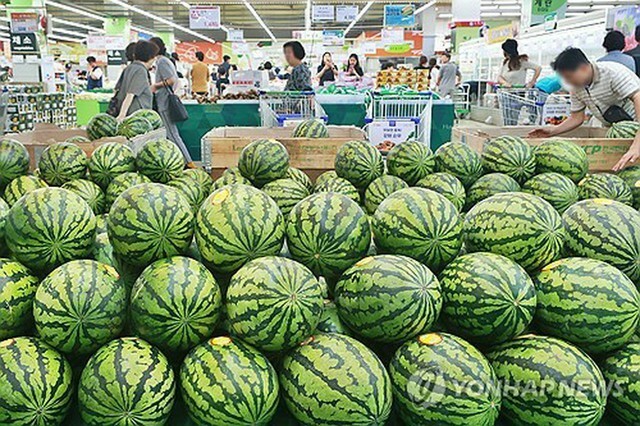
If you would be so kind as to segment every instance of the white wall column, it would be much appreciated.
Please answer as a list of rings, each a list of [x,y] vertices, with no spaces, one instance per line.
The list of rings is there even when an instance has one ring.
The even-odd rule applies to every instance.
[[[423,54],[428,57],[433,56],[435,52],[435,46],[437,30],[437,14],[436,7],[431,7],[420,13],[420,18],[423,35]]]

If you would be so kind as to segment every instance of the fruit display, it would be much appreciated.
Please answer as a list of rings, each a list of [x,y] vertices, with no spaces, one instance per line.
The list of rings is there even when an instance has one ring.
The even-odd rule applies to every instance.
[[[154,125],[146,118],[140,115],[131,115],[118,124],[117,132],[119,136],[123,136],[128,139],[131,139],[137,136],[142,135],[151,131],[154,129]]]
[[[527,142],[518,137],[513,137],[503,136],[492,140],[486,145],[482,155],[482,165],[485,171],[491,173],[503,173],[513,178],[521,184],[523,183],[534,175],[536,168],[535,154]]]
[[[142,109],[137,111],[130,115],[130,117],[143,118],[147,120],[151,124],[151,128],[154,130],[161,128],[163,124],[161,116],[154,110]]]
[[[309,138],[314,139],[321,138],[325,138],[329,137],[329,132],[327,127],[323,120],[317,119],[309,119],[311,120],[306,120],[297,125],[294,130],[292,136],[295,138]]]
[[[618,139],[631,139],[635,138],[637,134],[640,129],[640,123],[631,121],[621,121],[623,122],[614,123],[609,129],[607,133],[607,138]]]
[[[43,152],[38,164],[41,178],[50,185],[55,186],[59,186],[71,180],[83,178],[87,174],[88,159],[83,150],[76,145],[71,143],[61,142],[48,146]]]
[[[149,178],[151,181],[159,183],[167,183],[173,179],[181,176],[185,165],[185,160],[177,145],[165,138],[161,138],[146,142],[136,157],[136,167],[139,172]]]
[[[116,176],[129,172],[136,172],[135,156],[132,150],[125,145],[115,142],[111,142],[99,146],[93,153],[88,164],[88,168],[90,179],[105,190]]]
[[[456,177],[450,174],[442,172],[438,172],[427,176],[419,181],[415,186],[434,191],[442,195],[454,204],[458,211],[462,210],[465,204],[466,195],[464,186],[462,184]]]
[[[555,172],[547,172],[536,175],[522,185],[522,191],[538,196],[548,202],[561,214],[568,208],[579,200],[580,196],[578,188],[574,182],[566,176]]]
[[[395,192],[409,187],[407,183],[401,179],[397,177],[389,175],[384,175],[374,180],[367,188],[364,194],[364,206],[368,214],[374,214],[380,203],[386,199],[389,196]]]
[[[287,175],[289,168],[289,155],[285,147],[279,141],[268,139],[259,139],[246,146],[241,152],[238,164],[238,168],[241,175],[253,183],[256,187],[261,187],[265,184],[271,181],[283,178]]]
[[[324,179],[317,182],[313,193],[330,193],[341,194],[349,198],[355,202],[360,204],[361,198],[360,191],[347,180],[336,176],[337,177]]]
[[[91,181],[84,179],[75,179],[65,183],[62,188],[73,192],[85,200],[91,208],[95,215],[100,215],[104,213],[106,206],[106,196],[102,189],[98,185]]]
[[[521,188],[518,182],[508,175],[501,173],[490,173],[481,177],[472,184],[470,186],[466,191],[465,210],[467,211],[480,202],[490,197],[501,193],[520,192]]]
[[[435,153],[435,163],[436,171],[448,173],[456,177],[462,182],[465,187],[468,187],[481,177],[483,173],[483,168],[482,161],[479,155],[465,144],[456,142],[450,142],[437,149]]]
[[[432,152],[428,146],[418,141],[408,141],[394,147],[387,155],[386,160],[389,174],[398,177],[403,180],[409,185],[414,185],[422,179],[435,171],[435,158]]]
[[[2,196],[5,202],[11,207],[24,195],[35,190],[48,187],[47,183],[39,177],[30,175],[22,175],[12,180],[4,189]]]
[[[576,183],[582,180],[588,172],[589,165],[587,156],[584,150],[575,144],[569,141],[552,139],[545,142],[535,148],[533,152],[536,160],[536,173],[539,174],[550,172],[558,173],[565,176]]]
[[[12,180],[27,173],[29,169],[29,155],[27,150],[23,144],[11,139],[0,139],[0,189],[4,189]]]
[[[118,122],[116,118],[106,113],[101,113],[94,116],[87,124],[87,133],[90,140],[96,140],[105,137],[112,137],[118,135]]]
[[[633,195],[630,187],[621,177],[608,173],[597,173],[586,176],[578,185],[579,196],[581,200],[600,198],[614,200],[629,205],[633,205]]]
[[[364,141],[352,141],[343,145],[338,151],[335,161],[335,170],[338,176],[347,180],[360,190],[365,190],[370,183],[384,173],[384,161],[380,152],[368,143]]]

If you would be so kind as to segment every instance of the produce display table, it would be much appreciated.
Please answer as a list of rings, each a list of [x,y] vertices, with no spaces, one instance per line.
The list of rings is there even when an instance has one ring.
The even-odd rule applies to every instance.
[[[315,99],[322,107],[325,111],[328,117],[328,125],[338,125],[362,127],[365,125],[365,119],[367,115],[367,110],[368,106],[365,94],[318,94]]]
[[[442,145],[452,140],[452,135],[455,119],[455,107],[454,103],[448,100],[434,100],[432,110],[431,141],[431,149],[434,151]]]

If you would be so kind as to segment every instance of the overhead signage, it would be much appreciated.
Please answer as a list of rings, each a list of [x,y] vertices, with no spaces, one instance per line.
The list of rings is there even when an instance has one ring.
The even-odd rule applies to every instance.
[[[221,25],[221,15],[219,6],[192,6],[189,11],[189,19],[190,29],[220,29]]]
[[[335,10],[333,5],[312,5],[312,22],[321,22],[334,21],[335,17]]]
[[[345,43],[344,30],[323,30],[323,46],[344,46]]]
[[[89,33],[86,40],[88,50],[94,50],[98,51],[102,50],[103,51],[107,49],[106,38],[104,35],[98,34],[93,34]]]
[[[30,54],[38,52],[37,38],[35,33],[24,33],[22,34],[11,34],[10,41],[10,46],[12,54]]]
[[[537,25],[562,19],[565,17],[568,5],[568,0],[524,0],[523,3],[523,14],[522,12],[523,23],[525,27]]]
[[[232,42],[240,42],[244,41],[244,31],[240,29],[229,29],[227,33],[227,41]]]
[[[336,6],[336,21],[342,23],[355,21],[359,12],[359,8],[357,5],[351,6],[343,5],[341,6]]]
[[[126,50],[126,42],[123,36],[117,35],[119,36],[104,36],[105,49],[110,50]]]
[[[39,23],[40,17],[38,13],[32,12],[12,12],[10,15],[10,20],[11,32],[14,34],[21,34],[36,33],[39,29]]]
[[[126,64],[126,55],[125,50],[107,50],[107,64],[110,65],[121,65]]]
[[[381,37],[383,44],[391,44],[404,43],[405,40],[404,35],[404,29],[384,28],[381,31]]]
[[[416,7],[412,4],[389,4],[384,6],[384,27],[413,27],[416,23],[414,12]]]

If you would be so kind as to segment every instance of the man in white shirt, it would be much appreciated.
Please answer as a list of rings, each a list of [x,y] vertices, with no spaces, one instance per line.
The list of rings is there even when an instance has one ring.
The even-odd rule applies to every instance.
[[[96,58],[93,56],[88,56],[87,59],[88,66],[87,81],[87,90],[90,90],[103,87],[103,74],[102,70],[98,64]]]
[[[619,121],[630,120],[640,121],[640,79],[628,68],[618,63],[606,62],[591,63],[586,56],[580,49],[568,48],[558,56],[552,66],[573,89],[571,95],[571,116],[561,124],[557,126],[537,129],[531,132],[529,136],[543,138],[557,136],[580,127],[585,121],[587,109],[607,127]],[[614,167],[614,171],[621,170],[630,163],[635,163],[640,157],[640,131],[630,148]]]

